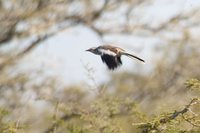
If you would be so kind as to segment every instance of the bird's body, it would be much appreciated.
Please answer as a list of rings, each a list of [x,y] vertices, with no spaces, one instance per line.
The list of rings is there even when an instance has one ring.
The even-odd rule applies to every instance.
[[[121,65],[122,65],[121,56],[124,55],[128,56],[129,57],[137,59],[143,62],[144,62],[144,60],[134,55],[130,54],[126,52],[121,48],[109,45],[102,45],[102,46],[90,48],[91,49],[85,50],[91,52],[97,55],[100,55],[103,62],[103,63],[107,63],[106,64],[110,70],[114,70],[115,69]]]

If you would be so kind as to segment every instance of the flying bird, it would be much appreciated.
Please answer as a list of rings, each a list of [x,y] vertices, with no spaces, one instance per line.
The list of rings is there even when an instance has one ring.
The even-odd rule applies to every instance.
[[[113,70],[122,65],[121,56],[124,55],[129,57],[133,59],[136,59],[142,62],[146,62],[144,60],[136,56],[126,52],[126,51],[121,48],[109,45],[101,45],[103,46],[93,47],[92,48],[85,50],[88,51],[94,54],[99,55],[100,55],[103,62],[104,63],[107,65],[108,69]]]

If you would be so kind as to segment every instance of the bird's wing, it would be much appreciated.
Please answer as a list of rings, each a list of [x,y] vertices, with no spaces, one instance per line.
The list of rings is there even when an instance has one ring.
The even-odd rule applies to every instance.
[[[103,54],[101,57],[101,58],[103,62],[104,63],[105,63],[110,70],[113,70],[122,64],[121,59],[120,57],[110,55],[106,54]]]

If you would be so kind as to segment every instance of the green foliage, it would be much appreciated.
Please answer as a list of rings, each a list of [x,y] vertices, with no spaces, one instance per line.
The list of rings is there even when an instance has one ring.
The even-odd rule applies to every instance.
[[[185,84],[187,88],[191,89],[192,90],[196,90],[200,92],[200,80],[196,79],[189,79],[191,80],[187,80]]]
[[[99,98],[92,103],[90,107],[90,110],[82,115],[82,119],[89,123],[91,131],[92,132],[106,132],[115,133],[122,132],[122,130],[116,120],[112,119],[114,116],[119,114],[120,112],[121,101],[118,98],[110,96],[104,96],[100,98]]]
[[[5,117],[8,116],[9,112],[7,110],[0,108],[0,130],[3,131],[7,129],[8,128],[8,124],[4,122]]]
[[[72,110],[71,114],[67,113],[68,117],[62,117],[58,118],[56,127],[55,124],[54,127],[58,128],[55,130],[60,132],[67,131],[71,133],[119,133],[132,132],[132,131],[140,133],[161,133],[159,132],[166,133],[187,133],[198,132],[200,127],[199,107],[200,103],[199,98],[194,98],[186,105],[181,107],[174,111],[172,110],[164,111],[159,114],[150,115],[150,116],[146,114],[140,109],[138,104],[130,97],[129,98],[119,97],[113,94],[107,94],[104,92],[99,94],[91,101],[90,101],[86,107],[81,106],[77,107],[75,112]],[[200,82],[193,79],[190,81],[186,81],[186,87],[188,87],[189,82],[191,88]],[[70,117],[73,119],[65,119]],[[66,103],[64,106],[68,106]]]
[[[168,133],[173,133],[177,132],[182,133],[188,132],[186,133],[194,132],[198,132],[200,129],[200,112],[199,114],[200,108],[200,97],[196,98],[193,98],[189,104],[179,111],[175,111],[174,113],[166,113],[162,115],[158,115],[148,122],[144,123],[135,123],[132,125],[137,126],[142,130],[140,131],[143,133],[153,133],[157,132]],[[186,87],[193,90],[199,90],[200,88],[200,81],[196,79],[193,79],[186,81]]]
[[[0,132],[5,133],[19,133],[25,130],[25,127],[23,126],[18,122],[14,122],[13,120],[9,120],[9,118],[10,112],[8,110],[1,108],[0,109]]]

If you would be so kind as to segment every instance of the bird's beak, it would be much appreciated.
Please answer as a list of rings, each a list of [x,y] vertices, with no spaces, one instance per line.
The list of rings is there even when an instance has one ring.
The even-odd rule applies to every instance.
[[[89,51],[90,52],[92,50],[88,49],[84,51]]]

